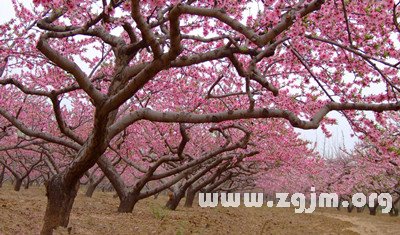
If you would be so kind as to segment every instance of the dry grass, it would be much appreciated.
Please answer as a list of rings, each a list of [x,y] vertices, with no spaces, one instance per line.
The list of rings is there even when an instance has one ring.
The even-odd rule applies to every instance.
[[[313,214],[295,214],[292,208],[246,208],[242,207],[236,208],[201,208],[196,206],[192,208],[178,207],[177,211],[170,211],[162,208],[166,201],[165,196],[158,199],[150,198],[139,202],[131,214],[117,214],[118,199],[113,197],[112,193],[96,192],[92,198],[86,198],[81,191],[75,202],[70,221],[70,234],[77,234],[369,234],[386,234],[395,234],[400,228],[400,218],[391,218],[387,215],[379,215],[374,217],[364,214],[348,213],[344,211],[339,212],[333,209],[322,209]],[[13,192],[11,185],[5,185],[0,191],[0,234],[39,234],[46,203],[44,188],[37,188],[33,187],[27,190],[22,189],[21,192]],[[68,229],[59,229],[56,234],[68,234]]]

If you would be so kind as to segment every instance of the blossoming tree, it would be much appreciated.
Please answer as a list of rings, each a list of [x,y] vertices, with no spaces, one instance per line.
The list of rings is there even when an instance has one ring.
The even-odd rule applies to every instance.
[[[3,129],[17,130],[34,139],[41,139],[68,150],[73,156],[72,162],[49,180],[47,187],[48,202],[41,234],[51,234],[54,228],[68,225],[69,216],[76,194],[79,180],[103,155],[111,144],[129,126],[141,120],[182,123],[216,123],[231,120],[277,118],[286,119],[293,127],[310,129],[332,122],[324,117],[331,111],[341,111],[350,121],[360,116],[363,110],[380,112],[400,109],[397,97],[399,90],[398,64],[399,53],[395,46],[399,35],[398,16],[398,4],[391,1],[344,1],[304,0],[224,1],[92,0],[33,0],[36,7],[30,10],[14,0],[15,18],[0,26],[1,34],[0,48],[1,100],[0,114]],[[385,87],[379,91],[366,92],[377,85]]]

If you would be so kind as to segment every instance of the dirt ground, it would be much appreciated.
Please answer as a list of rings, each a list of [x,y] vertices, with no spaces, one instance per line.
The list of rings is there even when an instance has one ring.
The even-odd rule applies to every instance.
[[[166,201],[165,196],[157,199],[150,198],[139,202],[136,206],[133,213],[125,214],[117,214],[118,199],[113,197],[112,193],[95,192],[93,198],[86,198],[81,190],[75,202],[70,220],[69,229],[59,229],[55,234],[188,234],[400,234],[400,217],[391,217],[387,215],[370,216],[366,213],[358,214],[354,212],[350,214],[344,210],[340,211],[333,209],[320,209],[312,214],[295,214],[293,208],[247,208],[243,207],[235,208],[201,208],[197,206],[190,208],[179,207],[175,212],[162,208]],[[46,202],[44,188],[31,187],[28,191],[23,189],[19,192],[14,192],[9,184],[0,189],[0,234],[38,234],[41,226]]]

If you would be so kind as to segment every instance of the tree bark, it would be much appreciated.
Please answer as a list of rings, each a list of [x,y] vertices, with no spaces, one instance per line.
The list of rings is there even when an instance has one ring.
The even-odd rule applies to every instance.
[[[394,216],[399,216],[399,209],[395,207],[395,206],[394,204],[389,213],[390,216],[396,217]]]
[[[22,183],[22,179],[20,178],[15,178],[14,189],[16,191],[20,191]]]
[[[53,230],[60,226],[63,227],[68,227],[69,219],[74,200],[76,196],[79,187],[79,183],[76,183],[74,187],[70,188],[66,187],[67,184],[65,183],[61,174],[57,174],[52,177],[46,186],[47,206],[44,218],[44,224],[42,228],[41,235],[49,235],[53,234]]]
[[[354,208],[354,205],[351,203],[350,202],[348,208],[347,206],[347,210],[350,214]]]
[[[392,207],[389,213],[390,216],[399,216],[400,202],[400,197],[398,198],[392,202]]]
[[[184,206],[187,207],[193,207],[193,203],[195,198],[196,192],[194,191],[188,191],[186,197],[185,203]]]
[[[2,165],[2,170],[0,174],[0,189],[2,187],[5,173],[5,167],[6,166]]]
[[[138,196],[135,196],[131,194],[131,195],[120,198],[120,203],[118,208],[118,212],[123,213],[132,213],[134,207],[138,201],[139,200]]]
[[[335,208],[339,211],[341,210],[341,206],[342,202],[343,201],[341,197],[339,197],[338,204],[339,205]]]
[[[92,197],[95,190],[97,186],[97,185],[90,183],[89,184],[86,191],[85,195],[86,197],[90,197],[90,198]]]
[[[26,179],[26,181],[24,187],[25,189],[29,189],[29,188],[31,181],[29,177],[29,175]]]
[[[373,207],[368,207],[369,209],[370,215],[376,215],[377,211],[377,209],[379,205],[376,201]]]
[[[171,210],[176,210],[177,206],[178,208],[179,203],[183,197],[184,193],[180,192],[178,193],[173,193],[170,197],[165,206],[167,208]]]
[[[105,177],[104,173],[102,176],[95,180],[93,180],[89,179],[89,183],[85,194],[86,197],[92,197],[95,190],[100,183]]]

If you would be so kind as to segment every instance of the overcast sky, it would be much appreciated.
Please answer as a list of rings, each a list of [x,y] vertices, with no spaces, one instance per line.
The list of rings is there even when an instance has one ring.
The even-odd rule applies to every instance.
[[[348,150],[353,148],[357,140],[357,137],[351,137],[352,131],[350,126],[347,121],[342,115],[337,112],[331,112],[327,117],[334,117],[338,119],[338,125],[328,126],[328,130],[332,133],[332,137],[326,138],[320,127],[316,130],[307,130],[295,129],[300,133],[302,138],[310,141],[317,144],[317,148],[321,154],[329,155],[333,152],[340,147],[345,146]],[[14,13],[12,5],[10,0],[1,0],[0,15],[0,23],[3,23],[14,17]]]

